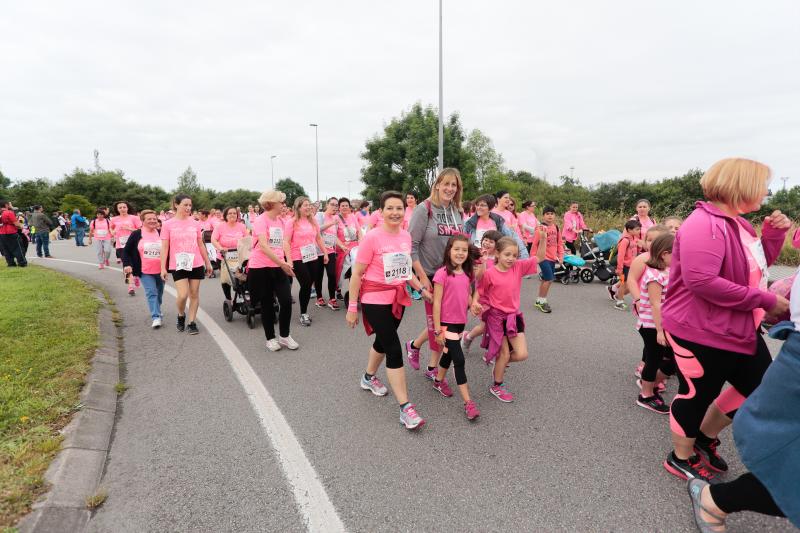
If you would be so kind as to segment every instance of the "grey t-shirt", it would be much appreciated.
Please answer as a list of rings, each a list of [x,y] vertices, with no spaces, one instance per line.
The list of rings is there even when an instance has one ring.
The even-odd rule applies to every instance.
[[[461,211],[451,204],[448,208],[437,206],[428,200],[417,205],[413,212],[409,224],[409,229],[412,239],[412,248],[411,252],[412,260],[419,260],[429,279],[442,264],[447,243],[451,236],[463,232],[463,220]],[[431,217],[428,216],[428,203],[431,210]]]

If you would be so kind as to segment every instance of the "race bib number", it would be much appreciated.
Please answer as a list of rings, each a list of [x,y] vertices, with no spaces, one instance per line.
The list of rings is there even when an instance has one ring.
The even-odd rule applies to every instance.
[[[303,263],[307,263],[312,261],[316,261],[318,256],[316,244],[308,244],[300,248],[301,255],[301,259]]]
[[[177,253],[175,257],[176,261],[176,270],[190,271],[193,269],[194,253],[182,252],[181,253]]]
[[[382,256],[384,269],[385,283],[389,284],[393,284],[398,281],[407,281],[411,279],[412,275],[412,262],[410,254],[405,252],[396,252],[392,253],[384,253]]]
[[[161,242],[148,242],[143,244],[143,257],[147,259],[160,259],[161,249]]]
[[[227,250],[225,254],[225,256],[226,260],[231,261],[237,261],[238,259],[238,251],[236,250]]]
[[[119,237],[119,239],[118,240],[120,245],[124,247],[125,246],[127,242],[129,237],[127,236],[123,236],[125,237]]]
[[[328,248],[333,248],[335,244],[336,239],[335,235],[328,233],[323,233],[323,239],[324,245]]]
[[[272,248],[281,248],[283,245],[283,228],[277,227],[269,227],[269,246]]]
[[[217,250],[214,248],[212,244],[208,243],[205,244],[209,261],[216,261],[218,258],[217,254]]]
[[[766,287],[769,279],[768,266],[763,246],[760,240],[757,240],[749,245],[749,249],[755,260],[759,269],[761,270],[762,275],[761,286]]]
[[[345,241],[348,242],[352,242],[356,240],[357,238],[357,233],[355,228],[347,227],[345,227],[343,232],[345,237]]]
[[[474,243],[477,247],[481,248],[481,244],[484,234],[489,230],[482,229],[478,229],[480,230],[476,230]]]
[[[108,232],[106,229],[97,229],[96,231],[95,229],[95,234],[98,238],[107,236]]]

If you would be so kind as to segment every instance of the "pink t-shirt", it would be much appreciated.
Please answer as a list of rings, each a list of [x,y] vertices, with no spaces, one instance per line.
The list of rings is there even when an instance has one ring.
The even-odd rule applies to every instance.
[[[575,213],[568,211],[564,214],[563,223],[564,221],[563,237],[568,242],[573,242],[577,237],[579,232],[589,227],[584,222],[583,215],[579,212]]]
[[[497,230],[497,226],[495,222],[490,218],[484,219],[478,218],[476,225],[475,237],[473,241],[474,245],[480,248],[482,239],[485,233],[492,230]]]
[[[301,261],[304,248],[308,256],[312,251],[317,257],[316,238],[319,233],[318,227],[310,222],[305,218],[301,218],[295,223],[287,224],[286,231],[286,238],[290,244],[291,261]]]
[[[356,261],[367,266],[362,279],[390,285],[401,285],[407,283],[405,279],[412,275],[411,258],[411,234],[402,229],[397,233],[389,233],[382,225],[367,233],[359,246]],[[395,299],[395,290],[373,292],[361,295],[361,302],[369,304],[392,304]]]
[[[116,216],[110,219],[111,227],[115,234],[116,240],[116,248],[123,248],[127,242],[128,238],[133,231],[142,227],[142,223],[139,217],[130,215]],[[131,227],[134,229],[123,229],[123,226]]]
[[[365,216],[360,210],[355,213],[356,220],[358,221],[358,225],[361,227],[363,232],[366,232],[371,222],[370,220],[371,214],[367,213]]]
[[[660,271],[651,267],[646,267],[639,284],[640,292],[640,299],[637,305],[638,312],[637,323],[637,330],[641,327],[655,329],[656,327],[653,316],[653,312],[648,289],[648,285],[652,282],[658,283],[662,288],[661,300],[662,307],[665,300],[669,281],[669,268]]]
[[[323,214],[322,219],[322,225],[333,224],[320,233],[326,248],[326,253],[329,254],[336,252],[336,243],[337,225],[334,223],[339,222],[338,216],[334,215]]]
[[[537,218],[534,214],[527,211],[523,211],[519,216],[518,219],[521,234],[525,242],[533,242],[533,234],[529,230],[525,229],[525,226],[536,228],[539,223]]]
[[[433,280],[434,284],[438,284],[443,286],[443,291],[441,307],[441,314],[440,318],[441,322],[451,324],[466,324],[467,320],[467,309],[469,305],[470,295],[470,279],[464,272],[456,273],[452,276],[447,274],[446,267],[442,267],[436,271]]]
[[[247,232],[244,224],[238,222],[232,227],[227,223],[217,225],[212,233],[212,239],[218,241],[224,249],[236,249],[239,239],[246,236]]]
[[[90,224],[90,229],[94,231],[93,238],[97,240],[111,240],[111,227],[110,222],[106,219],[98,220],[100,219],[94,219]]]
[[[339,220],[339,224],[337,230],[339,240],[346,245],[351,250],[358,242],[358,231],[359,225],[356,216],[351,213],[350,215],[343,217]],[[342,219],[345,221],[342,224]]]
[[[249,268],[261,268],[270,267],[275,268],[279,266],[268,257],[260,248],[259,243],[260,239],[265,239],[269,242],[269,247],[278,258],[284,258],[283,244],[286,233],[286,226],[292,223],[280,218],[273,220],[265,213],[261,213],[252,223],[253,247],[248,264]]]
[[[372,213],[369,217],[369,222],[372,228],[380,226],[383,222],[383,216],[382,209],[378,209]]]
[[[412,208],[406,207],[404,213],[404,218],[402,226],[402,230],[403,229],[407,230],[409,226],[410,220],[413,214],[414,209]]]
[[[143,274],[160,274],[161,270],[161,249],[162,243],[161,238],[158,232],[141,229],[142,236],[138,244],[138,250],[140,255]]]
[[[487,269],[479,283],[479,291],[481,295],[486,295],[489,306],[506,313],[514,313],[520,309],[520,299],[522,280],[523,276],[536,273],[538,269],[536,257],[527,259],[518,259],[510,269],[504,272],[495,267]]]
[[[203,265],[203,259],[198,246],[198,239],[202,234],[202,230],[198,222],[191,218],[181,219],[173,218],[163,223],[161,233],[161,240],[168,241],[169,245],[169,257],[168,270],[175,270],[177,265],[176,256],[180,253],[185,253],[192,254],[192,268],[196,268]]]
[[[492,209],[492,212],[497,214],[501,216],[509,227],[513,227],[516,222],[513,217],[512,213],[507,209],[500,211],[496,207]]]
[[[763,291],[767,291],[768,279],[766,272],[767,264],[762,244],[758,237],[751,235],[737,219],[739,231],[739,235],[743,245],[747,258],[749,270],[749,276],[748,285],[752,288],[757,288]],[[761,308],[755,308],[753,311],[755,326],[759,327],[766,314],[765,310]]]

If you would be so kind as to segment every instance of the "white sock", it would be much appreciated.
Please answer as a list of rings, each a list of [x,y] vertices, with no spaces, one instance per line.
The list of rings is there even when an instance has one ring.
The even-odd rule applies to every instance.
[[[537,303],[547,303],[547,298],[537,297],[536,302]]]

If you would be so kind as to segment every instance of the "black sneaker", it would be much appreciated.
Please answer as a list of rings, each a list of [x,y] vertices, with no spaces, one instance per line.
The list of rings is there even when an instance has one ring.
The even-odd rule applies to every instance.
[[[344,300],[341,290],[337,290],[335,296],[337,300],[342,301]]]
[[[636,402],[639,406],[659,414],[669,414],[670,408],[659,395],[653,395],[652,397],[646,398],[639,394]]]
[[[706,443],[701,443],[699,439],[695,441],[694,450],[712,470],[719,472],[724,472],[728,471],[728,466],[725,460],[718,454],[717,449],[720,443],[719,439],[716,438]]]
[[[195,322],[190,322],[188,325],[188,331],[189,335],[195,335],[199,333],[199,330]]]
[[[672,451],[662,465],[670,473],[684,480],[693,479],[700,479],[705,481],[711,483],[714,476],[711,472],[706,469],[703,461],[698,455],[694,455],[686,460],[679,460]]]
[[[185,315],[183,316],[178,316],[176,326],[178,331],[181,332],[185,331],[186,325],[186,319]]]

